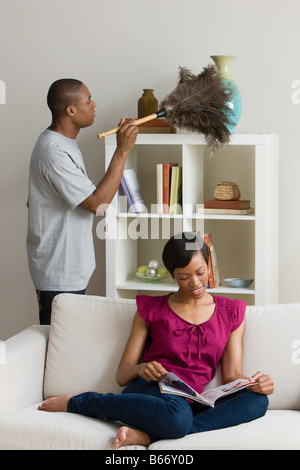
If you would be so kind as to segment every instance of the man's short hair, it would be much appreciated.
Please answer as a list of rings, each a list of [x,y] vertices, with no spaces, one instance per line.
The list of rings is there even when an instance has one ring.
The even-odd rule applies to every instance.
[[[47,98],[47,102],[48,106],[53,114],[56,115],[64,112],[67,107],[71,105],[76,105],[79,96],[78,91],[83,84],[80,80],[74,79],[60,79],[54,82],[53,82],[48,91]]]

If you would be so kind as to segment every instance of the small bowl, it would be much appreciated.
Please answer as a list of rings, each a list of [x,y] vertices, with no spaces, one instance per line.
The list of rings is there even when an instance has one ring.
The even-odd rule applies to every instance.
[[[253,283],[253,279],[232,278],[228,278],[223,280],[232,287],[239,288],[244,288],[248,287]]]
[[[153,283],[157,283],[164,279],[168,278],[169,276],[169,274],[168,274],[164,276],[159,275],[153,276],[149,276],[143,275],[138,272],[136,272],[136,276],[140,278],[145,280],[146,282]]]

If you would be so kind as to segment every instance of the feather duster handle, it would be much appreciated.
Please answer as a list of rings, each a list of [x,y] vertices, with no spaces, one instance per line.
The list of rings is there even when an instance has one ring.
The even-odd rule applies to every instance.
[[[138,126],[139,125],[146,122],[159,118],[166,116],[167,112],[166,109],[161,109],[155,113],[135,120],[133,124]],[[121,127],[118,127],[97,135],[98,139],[117,133],[120,128]]]

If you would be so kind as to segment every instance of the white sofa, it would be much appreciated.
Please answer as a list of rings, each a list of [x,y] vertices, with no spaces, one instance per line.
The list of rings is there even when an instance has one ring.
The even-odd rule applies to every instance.
[[[45,449],[111,450],[113,438],[120,424],[112,422],[107,422],[70,413],[49,413],[37,410],[38,404],[45,398],[66,393],[78,393],[89,390],[104,392],[119,392],[120,388],[115,381],[115,372],[131,327],[131,322],[136,309],[134,300],[118,299],[109,299],[102,297],[61,294],[54,299],[51,327],[43,326],[33,326],[0,344],[0,450]],[[239,449],[243,450],[266,449],[300,449],[300,304],[247,307],[243,365],[245,373],[249,375],[261,370],[271,375],[275,383],[275,392],[270,397],[269,409],[264,417],[249,423],[230,428],[190,435],[174,440],[159,440],[148,447],[149,451],[208,450]],[[130,446],[126,450],[143,449],[147,448]],[[218,372],[211,386],[219,382]]]

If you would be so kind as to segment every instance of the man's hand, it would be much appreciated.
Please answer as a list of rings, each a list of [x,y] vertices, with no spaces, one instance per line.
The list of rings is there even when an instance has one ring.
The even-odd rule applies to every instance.
[[[253,379],[258,383],[254,385],[249,387],[250,390],[254,392],[268,395],[273,393],[274,391],[274,383],[270,376],[266,375],[259,371],[251,377]]]
[[[124,116],[121,120],[120,125],[119,123],[120,128],[117,134],[117,150],[127,155],[130,151],[134,147],[138,133],[138,129],[136,125],[134,125],[134,119],[125,122]]]

